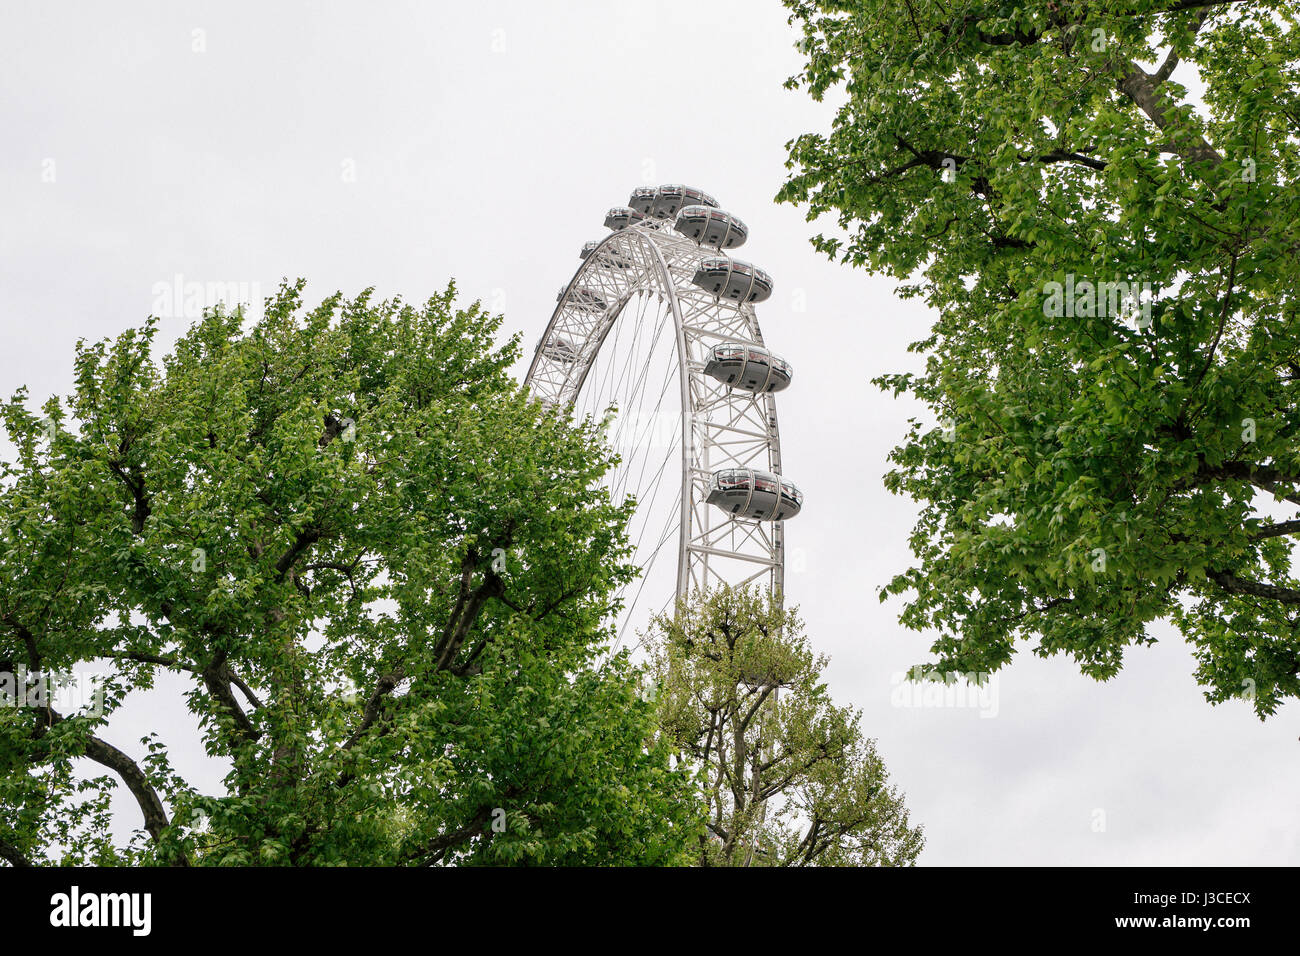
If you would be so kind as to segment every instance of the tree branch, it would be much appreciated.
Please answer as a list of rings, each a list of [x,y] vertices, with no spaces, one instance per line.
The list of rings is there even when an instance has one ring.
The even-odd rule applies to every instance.
[[[123,469],[120,462],[110,459],[108,463],[109,468],[130,491],[133,498],[132,530],[134,534],[138,535],[142,534],[145,522],[151,513],[151,503],[145,487],[145,481],[143,475],[128,472]],[[125,445],[119,449],[125,452]]]
[[[253,743],[259,739],[261,734],[241,707],[230,688],[233,675],[227,664],[227,653],[221,649],[215,655],[208,666],[197,672],[202,679],[211,696],[220,703],[237,725],[239,735],[236,742]]]
[[[1300,605],[1300,590],[1273,585],[1242,578],[1229,572],[1206,569],[1206,576],[1229,593],[1259,597],[1290,605]]]
[[[343,744],[341,749],[345,751],[354,747],[378,718],[384,698],[390,694],[404,678],[403,670],[400,669],[380,677],[364,709],[362,722]],[[345,784],[352,776],[345,774],[340,779],[339,785]]]
[[[1300,531],[1300,518],[1297,518],[1263,527],[1250,536],[1250,540],[1257,541],[1294,534]]]
[[[161,800],[151,783],[135,762],[126,754],[100,738],[91,734],[85,741],[84,753],[87,758],[114,771],[133,795],[143,815],[145,828],[155,843],[160,841],[164,833],[171,825]],[[51,726],[66,719],[47,706],[46,711]],[[175,862],[183,866],[189,866],[189,861],[181,854]]]
[[[451,664],[487,600],[504,595],[504,581],[494,571],[488,570],[481,584],[466,596],[468,581],[474,565],[473,556],[467,553],[461,580],[461,590],[456,609],[449,619],[443,636],[435,650],[435,670],[446,669]]]
[[[13,868],[31,868],[35,865],[12,844],[0,837],[0,859],[6,860]]]
[[[1064,150],[1055,150],[1037,157],[1037,161],[1049,164],[1067,162],[1079,164],[1098,171],[1104,171],[1107,167],[1106,161],[1098,159],[1075,152]],[[1031,161],[1022,157],[1022,161]]]
[[[1132,62],[1125,64],[1129,72],[1117,83],[1117,89],[1132,100],[1161,132],[1168,132],[1174,124],[1168,116],[1165,108],[1159,101],[1156,78],[1159,74],[1147,74],[1143,69]],[[1180,144],[1172,141],[1168,144],[1171,152],[1190,162],[1207,161],[1218,167],[1225,159],[1200,135],[1189,142]]]
[[[435,865],[441,861],[449,851],[466,842],[483,831],[486,824],[491,817],[493,808],[485,805],[463,826],[453,831],[441,835],[433,840],[413,856],[413,861],[420,860],[416,865],[426,867]]]
[[[297,559],[313,544],[320,540],[322,532],[319,526],[312,525],[300,532],[290,546],[280,557],[276,562],[275,567],[276,581],[282,581]]]
[[[1283,499],[1295,504],[1300,504],[1300,492],[1283,486],[1300,484],[1300,475],[1294,475],[1272,466],[1238,461],[1229,461],[1215,466],[1201,465],[1195,476],[1196,481],[1228,480],[1245,482],[1272,493]]]

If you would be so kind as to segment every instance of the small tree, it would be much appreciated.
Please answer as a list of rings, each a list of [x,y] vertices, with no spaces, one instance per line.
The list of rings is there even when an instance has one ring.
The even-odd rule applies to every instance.
[[[312,311],[300,309],[301,285],[283,287],[249,329],[240,312],[210,311],[159,365],[151,354],[157,323],[77,351],[75,394],[32,413],[22,391],[3,407],[3,421],[18,453],[0,474],[0,672],[63,674],[88,667],[108,679],[102,710],[34,699],[0,710],[0,858],[12,863],[197,864],[674,863],[699,829],[690,778],[668,769],[665,747],[653,744],[653,710],[623,659],[595,667],[615,589],[632,575],[623,530],[629,509],[612,505],[599,480],[611,461],[596,429],[541,410],[507,374],[518,344],[492,348],[499,319],[454,304],[453,286],[421,307],[333,296]],[[214,793],[181,775],[173,751],[156,736],[112,743],[114,712],[163,670],[190,676],[190,689],[159,722],[173,722],[188,706],[206,751],[229,771]],[[128,847],[111,841],[109,796],[122,786],[138,806],[143,827]]]
[[[703,788],[709,832],[699,838],[697,861],[700,865],[828,866],[833,865],[912,865],[923,846],[922,829],[910,826],[901,795],[887,784],[887,772],[871,741],[861,735],[859,712],[833,705],[820,678],[828,658],[812,653],[797,616],[764,592],[724,587],[680,606],[675,617],[657,617],[647,638],[662,735],[685,763],[698,772]]]

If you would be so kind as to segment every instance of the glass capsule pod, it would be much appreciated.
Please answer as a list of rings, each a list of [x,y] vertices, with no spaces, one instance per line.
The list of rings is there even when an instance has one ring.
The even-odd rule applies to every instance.
[[[586,287],[575,287],[570,291],[567,286],[560,288],[557,294],[557,302],[565,301],[566,292],[570,293],[566,305],[579,311],[590,312],[602,312],[608,307],[604,299],[598,292]]]
[[[719,297],[741,302],[761,302],[770,297],[773,287],[772,279],[767,273],[749,263],[724,257],[708,257],[700,260],[692,280],[695,285]]]
[[[633,263],[629,258],[616,251],[607,249],[598,256],[597,262],[607,268],[613,268],[626,269],[632,267]],[[580,252],[580,259],[587,260],[600,244],[598,240],[585,242]]]
[[[744,244],[749,231],[743,221],[722,210],[703,205],[689,205],[682,208],[676,217],[674,229],[703,245],[724,249],[734,248]]]
[[[792,366],[766,348],[747,344],[726,343],[713,346],[703,372],[726,385],[757,393],[781,391],[789,385],[792,377]]]
[[[745,468],[722,469],[713,474],[706,501],[735,516],[763,521],[770,520],[785,520],[798,514],[802,507],[803,495],[793,483],[771,472]]]
[[[714,207],[718,205],[717,200],[708,194],[696,188],[679,184],[666,184],[658,187],[639,187],[633,190],[629,200],[629,205],[632,209],[657,219],[671,219],[685,206],[696,205]]]
[[[554,361],[569,364],[576,360],[578,353],[577,347],[567,339],[554,335],[549,339],[543,339],[538,342],[537,349],[543,356]]]
[[[644,215],[649,215],[653,209],[656,196],[658,191],[657,187],[645,186],[635,188],[630,195],[628,206]]]
[[[642,221],[646,218],[645,214],[628,207],[612,207],[608,212],[604,223],[605,227],[616,231],[621,230]]]

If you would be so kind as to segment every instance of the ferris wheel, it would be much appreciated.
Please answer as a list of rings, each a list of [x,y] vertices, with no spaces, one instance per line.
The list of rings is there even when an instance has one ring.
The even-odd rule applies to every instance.
[[[642,577],[626,589],[617,627],[620,637],[631,623],[699,590],[760,583],[779,596],[784,586],[784,521],[800,512],[804,496],[783,474],[775,394],[791,383],[792,367],[765,346],[754,307],[772,294],[772,281],[767,272],[727,254],[748,239],[747,226],[701,190],[675,184],[634,189],[627,205],[610,208],[604,223],[611,233],[582,247],[580,267],[557,295],[557,305],[537,347],[525,381],[532,394],[546,404],[571,409],[574,416],[602,422],[619,462],[604,479],[615,504],[634,496],[637,508],[627,530]]]

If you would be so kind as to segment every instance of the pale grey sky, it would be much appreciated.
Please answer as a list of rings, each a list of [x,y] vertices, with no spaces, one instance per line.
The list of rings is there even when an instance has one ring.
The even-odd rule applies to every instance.
[[[905,566],[913,506],[884,492],[879,479],[913,409],[875,390],[869,378],[913,364],[904,349],[931,321],[923,307],[893,298],[892,285],[814,255],[801,211],[774,203],[789,137],[826,126],[830,110],[781,87],[801,61],[777,0],[416,3],[11,3],[0,20],[0,329],[0,392],[28,383],[36,399],[70,390],[73,342],[113,335],[150,314],[161,282],[226,282],[269,294],[282,276],[308,278],[308,301],[365,287],[421,300],[454,276],[465,298],[483,298],[532,349],[585,240],[601,237],[603,213],[637,185],[682,181],[706,189],[751,227],[744,256],[773,274],[778,291],[758,312],[768,342],[795,365],[796,381],[779,399],[785,469],[808,496],[804,513],[788,524],[787,598],[801,607],[814,643],[834,657],[828,676],[837,700],[857,705],[927,838],[923,864],[1300,864],[1300,745],[1294,704],[1262,725],[1240,701],[1211,708],[1192,681],[1193,657],[1169,627],[1157,647],[1133,652],[1119,678],[1096,685],[1066,662],[1021,657],[998,677],[994,708],[901,707],[894,678],[925,658],[927,640],[897,625],[898,602],[879,604],[876,589]],[[133,739],[153,728],[182,740],[173,710],[161,721],[154,697],[124,714],[113,741],[138,756]],[[163,319],[163,340],[175,339],[189,319],[180,313]],[[791,308],[800,290],[808,310]]]

